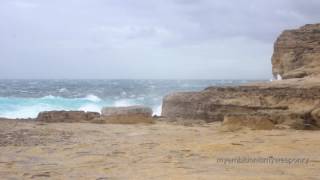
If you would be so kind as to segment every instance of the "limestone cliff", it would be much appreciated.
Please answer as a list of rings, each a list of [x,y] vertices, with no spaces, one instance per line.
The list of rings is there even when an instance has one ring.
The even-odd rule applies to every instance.
[[[262,83],[248,84],[236,87],[210,87],[200,92],[193,92],[175,93],[165,97],[163,103],[162,115],[169,118],[200,119],[208,122],[219,121],[223,121],[223,124],[230,125],[238,124],[238,125],[251,127],[257,129],[268,129],[283,126],[299,129],[316,128],[320,126],[320,78],[316,75],[320,74],[320,24],[314,25],[307,25],[297,30],[284,31],[275,44],[275,51],[272,60],[274,75],[280,74],[286,80]],[[288,79],[298,77],[302,79]]]
[[[320,75],[320,24],[312,24],[310,25],[306,25],[298,29],[292,30],[287,30],[282,33],[279,37],[275,43],[274,48],[274,53],[272,58],[273,72],[273,76],[281,75],[285,79],[296,78],[300,78],[312,75]]]

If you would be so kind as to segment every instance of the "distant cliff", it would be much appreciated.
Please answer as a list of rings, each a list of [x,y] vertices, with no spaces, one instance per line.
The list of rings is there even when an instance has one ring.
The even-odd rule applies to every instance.
[[[275,44],[275,51],[272,59],[273,69],[273,73],[276,77],[279,75],[288,80],[276,81],[265,83],[248,84],[236,87],[212,87],[200,92],[187,92],[170,94],[163,99],[163,106],[162,115],[173,119],[177,118],[203,120],[208,122],[221,121],[227,126],[246,126],[255,129],[270,129],[280,127],[288,127],[298,129],[314,129],[320,127],[320,78],[316,75],[320,75],[320,23],[313,25],[307,25],[297,30],[284,31]],[[290,79],[292,78],[302,78],[300,79]]]

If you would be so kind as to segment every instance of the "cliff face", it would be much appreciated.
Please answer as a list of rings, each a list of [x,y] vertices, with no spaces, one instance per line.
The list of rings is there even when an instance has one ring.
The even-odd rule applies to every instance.
[[[276,77],[278,74],[282,76],[283,79],[297,78],[301,78],[307,76],[320,74],[320,24],[313,24],[311,25],[306,25],[298,29],[294,30],[287,30],[282,33],[275,43],[274,48],[274,53],[272,59],[273,71],[273,75]]]
[[[320,78],[316,75],[320,74],[320,24],[314,25],[307,25],[297,30],[284,31],[275,44],[275,51],[272,59],[274,76],[281,75],[286,80],[264,83],[248,84],[236,87],[210,87],[200,92],[175,93],[164,97],[162,115],[169,118],[198,119],[204,120],[208,122],[219,121],[223,121],[223,125],[234,125],[245,126],[257,129],[268,129],[283,126],[299,129],[311,129],[320,127],[320,86]],[[288,79],[290,78],[301,78],[299,79]]]

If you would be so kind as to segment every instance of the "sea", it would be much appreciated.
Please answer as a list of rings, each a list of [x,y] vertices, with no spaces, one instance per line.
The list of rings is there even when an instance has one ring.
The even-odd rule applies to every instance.
[[[43,111],[60,110],[75,110],[99,112],[102,107],[119,107],[135,105],[143,105],[151,107],[155,115],[161,115],[162,100],[165,95],[175,92],[196,91],[202,90],[209,86],[236,85],[253,81],[251,80],[0,80],[0,117],[5,118],[33,118],[37,117],[38,113]]]

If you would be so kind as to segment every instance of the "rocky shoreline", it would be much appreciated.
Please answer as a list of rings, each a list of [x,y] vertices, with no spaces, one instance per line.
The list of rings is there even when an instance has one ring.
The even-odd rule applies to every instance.
[[[107,107],[98,112],[71,111],[57,111],[41,112],[36,119],[0,119],[0,177],[4,179],[118,179],[255,179],[259,177],[267,179],[317,179],[319,175],[320,164],[319,139],[320,131],[305,131],[320,129],[320,24],[305,26],[296,30],[287,30],[280,36],[275,44],[275,50],[272,61],[274,76],[281,80],[265,83],[246,84],[239,86],[215,87],[209,87],[200,92],[192,92],[174,93],[167,96],[163,99],[162,117],[152,117],[152,111],[149,107],[137,106],[117,108]],[[273,163],[239,163],[239,158],[271,159]],[[287,163],[298,158],[303,159],[303,163]]]
[[[274,78],[283,79],[267,83],[263,83],[247,84],[236,87],[210,87],[200,92],[175,93],[165,97],[163,101],[163,116],[171,118],[178,118],[199,119],[207,121],[205,122],[223,121],[223,124],[235,128],[248,127],[255,129],[289,128],[298,129],[318,129],[320,125],[319,117],[320,99],[320,24],[304,26],[296,30],[287,30],[282,33],[275,43],[274,52],[272,59]]]
[[[216,121],[223,121],[222,125],[236,129],[244,127],[248,127],[252,129],[270,129],[277,128],[310,129],[312,130],[320,128],[320,33],[320,24],[309,24],[298,29],[290,30],[285,30],[278,38],[274,46],[274,53],[272,57],[272,66],[273,74],[276,80],[272,82],[246,84],[239,86],[215,87],[209,87],[200,92],[192,92],[174,93],[166,96],[163,100],[162,113],[163,119],[170,121],[204,121],[208,123]],[[128,107],[123,109],[119,108],[111,108],[111,115],[106,115],[102,109],[101,114],[95,112],[73,111],[64,111],[42,112],[35,120],[47,122],[78,122],[131,124],[140,123],[153,123],[156,118],[151,118],[152,110],[147,107]],[[134,108],[133,112],[130,108]]]

